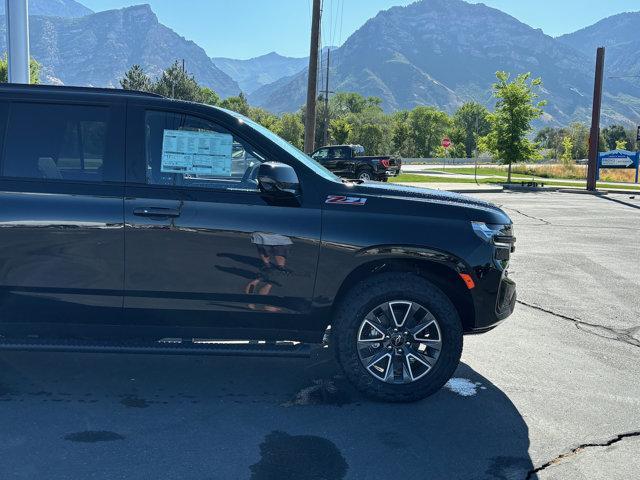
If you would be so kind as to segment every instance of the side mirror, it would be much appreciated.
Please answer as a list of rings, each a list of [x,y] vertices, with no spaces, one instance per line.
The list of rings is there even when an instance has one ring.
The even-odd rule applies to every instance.
[[[264,162],[259,167],[257,177],[259,187],[262,193],[281,198],[290,198],[300,196],[300,185],[298,177],[294,169],[289,165],[277,162]]]

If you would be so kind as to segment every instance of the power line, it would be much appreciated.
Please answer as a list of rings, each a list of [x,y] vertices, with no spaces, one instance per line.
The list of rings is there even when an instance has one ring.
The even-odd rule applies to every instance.
[[[335,42],[338,31],[338,27],[340,16],[341,2],[340,0],[336,0],[336,4],[335,13],[333,20],[333,26],[332,43],[331,41],[332,46],[336,46]]]
[[[342,3],[340,17],[339,42],[338,42],[341,46],[342,42],[343,20],[344,18],[344,1],[346,0],[342,0]]]

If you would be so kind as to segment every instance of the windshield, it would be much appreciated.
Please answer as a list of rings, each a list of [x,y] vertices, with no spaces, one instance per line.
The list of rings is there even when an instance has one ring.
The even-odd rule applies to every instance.
[[[299,161],[327,180],[340,181],[340,178],[314,160],[309,156],[294,146],[265,127],[243,115],[227,109],[220,108],[220,109],[237,118],[273,142],[293,156]]]

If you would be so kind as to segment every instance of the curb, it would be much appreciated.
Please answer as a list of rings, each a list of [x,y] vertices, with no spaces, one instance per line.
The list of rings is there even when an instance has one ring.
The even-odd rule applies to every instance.
[[[489,188],[479,189],[463,189],[441,190],[443,191],[448,191],[456,193],[466,194],[481,193],[502,193],[504,190],[503,186],[498,188],[494,188],[490,189]]]
[[[558,192],[560,187],[533,187],[517,185],[511,185],[505,184],[503,186],[504,190],[520,191],[545,192],[543,191],[552,192]]]
[[[610,192],[607,190],[602,190],[590,191],[578,189],[566,188],[562,188],[557,191],[561,193],[583,194],[599,196],[603,196],[608,194]]]

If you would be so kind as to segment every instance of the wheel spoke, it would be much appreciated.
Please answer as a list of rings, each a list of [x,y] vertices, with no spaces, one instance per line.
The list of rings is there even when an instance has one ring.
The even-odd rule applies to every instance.
[[[391,371],[393,370],[392,365],[392,356],[387,352],[381,352],[372,356],[371,360],[368,363],[367,368],[373,375],[382,380],[386,381],[389,376]]]
[[[427,320],[420,323],[409,331],[415,340],[422,343],[437,344],[441,344],[441,339],[440,330],[437,323],[436,319],[429,313]],[[431,335],[432,325],[438,338],[430,338],[429,335]]]
[[[403,301],[388,302],[390,312],[395,325],[395,326],[399,328],[403,326],[409,315],[412,310],[413,302]]]
[[[362,324],[358,333],[358,342],[379,342],[383,340],[385,336],[385,332],[371,321],[366,318]],[[365,339],[363,338],[364,334],[367,334]]]
[[[420,378],[430,371],[433,366],[435,359],[427,356],[413,349],[407,348],[405,351],[404,359],[410,374],[412,382]],[[422,365],[422,368],[418,368],[417,363]]]

